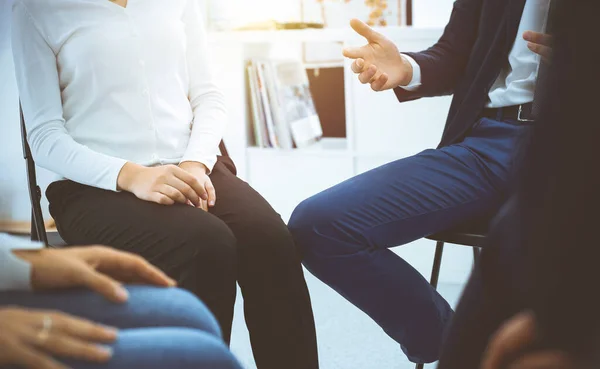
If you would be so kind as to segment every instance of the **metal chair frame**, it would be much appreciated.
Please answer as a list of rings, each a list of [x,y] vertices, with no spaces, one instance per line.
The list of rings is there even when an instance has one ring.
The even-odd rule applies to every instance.
[[[425,238],[436,241],[436,247],[430,282],[430,284],[437,290],[445,243],[455,244],[465,246],[472,247],[473,251],[474,263],[478,261],[480,255],[480,251],[483,245],[486,235],[480,233],[472,232],[444,231]],[[424,369],[424,364],[420,363],[416,365],[416,369]]]

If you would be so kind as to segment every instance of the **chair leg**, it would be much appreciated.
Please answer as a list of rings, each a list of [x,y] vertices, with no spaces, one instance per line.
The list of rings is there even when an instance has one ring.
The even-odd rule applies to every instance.
[[[473,247],[474,265],[479,261],[480,253],[480,249],[477,247]]]
[[[416,365],[415,369],[422,369],[424,368],[424,364],[416,364]]]
[[[437,289],[439,277],[441,266],[443,254],[444,246],[444,242],[437,242],[432,272],[430,283],[435,289]]]

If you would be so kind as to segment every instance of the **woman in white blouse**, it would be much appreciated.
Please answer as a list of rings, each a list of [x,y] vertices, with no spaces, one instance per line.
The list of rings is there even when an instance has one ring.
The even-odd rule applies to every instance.
[[[190,293],[173,288],[175,282],[138,256],[104,247],[75,247],[63,250],[44,249],[41,244],[0,233],[0,368],[53,369],[163,369],[167,368],[188,369],[240,369],[240,366],[221,339],[218,324],[204,305]],[[125,282],[158,286],[123,286]]]
[[[283,220],[256,191],[235,176],[235,167],[231,160],[217,155],[227,118],[223,95],[213,82],[207,56],[206,36],[197,0],[15,0],[13,15],[13,47],[18,85],[32,151],[38,164],[56,173],[59,178],[46,190],[51,212],[64,239],[72,244],[106,244],[142,255],[202,299],[217,317],[227,342],[230,336],[237,281],[244,295],[246,321],[249,328],[254,355],[259,369],[312,369],[318,367],[314,319],[298,253]]]

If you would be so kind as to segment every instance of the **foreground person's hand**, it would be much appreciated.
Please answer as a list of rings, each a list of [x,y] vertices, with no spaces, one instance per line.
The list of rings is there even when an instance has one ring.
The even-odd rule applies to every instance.
[[[531,350],[537,341],[536,328],[536,323],[534,315],[528,311],[517,315],[504,324],[496,333],[492,338],[483,357],[481,369],[576,369],[577,367],[575,360],[565,353],[560,351],[544,350],[541,351]]]
[[[129,296],[121,283],[140,283],[166,287],[174,286],[175,282],[158,269],[139,256],[105,247],[99,246],[90,246],[64,249],[60,250],[46,249],[32,251],[22,250],[15,250],[14,253],[20,258],[30,263],[32,270],[32,289],[37,290],[43,290],[60,289],[76,287],[86,287],[99,293],[114,302],[125,302]]]
[[[100,363],[109,361],[112,355],[111,349],[101,344],[113,342],[117,337],[116,329],[106,327],[78,318],[57,312],[25,309],[14,307],[0,308],[0,367],[16,365],[23,368],[32,369],[67,369],[67,367],[57,361],[53,357],[62,357]]]

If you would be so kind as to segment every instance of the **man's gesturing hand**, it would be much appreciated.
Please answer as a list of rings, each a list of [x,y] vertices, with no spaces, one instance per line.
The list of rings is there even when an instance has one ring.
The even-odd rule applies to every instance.
[[[350,24],[353,29],[367,40],[368,44],[361,47],[347,48],[343,51],[344,56],[355,60],[352,64],[352,71],[357,74],[360,82],[364,84],[370,84],[373,91],[381,91],[408,85],[412,79],[412,67],[408,61],[402,56],[393,42],[374,30],[363,22],[357,19],[353,19]]]

